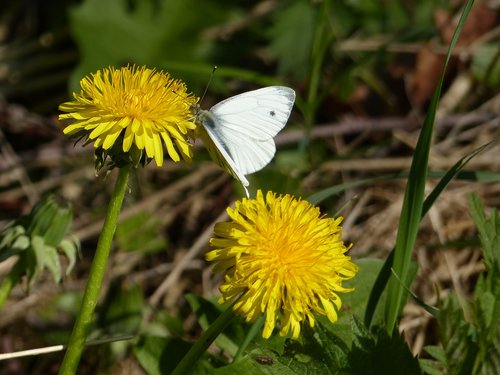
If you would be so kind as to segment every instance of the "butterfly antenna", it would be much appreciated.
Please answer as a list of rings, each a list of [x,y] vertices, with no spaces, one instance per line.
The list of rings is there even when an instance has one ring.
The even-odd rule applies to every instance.
[[[207,92],[213,77],[218,67],[216,66],[214,66],[209,78],[208,82],[206,86],[202,96],[200,100],[200,104],[202,102]]]

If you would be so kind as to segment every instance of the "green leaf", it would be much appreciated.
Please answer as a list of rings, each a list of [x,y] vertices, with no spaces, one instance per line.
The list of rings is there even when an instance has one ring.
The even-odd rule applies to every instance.
[[[440,365],[433,360],[424,358],[420,358],[419,361],[421,367],[424,374],[433,375],[445,375],[444,369],[438,366]]]
[[[171,314],[166,311],[161,310],[156,312],[153,319],[149,320],[146,324],[141,326],[141,331],[144,335],[161,336],[181,336],[185,334],[185,331],[183,325],[182,316],[175,314]]]
[[[79,253],[80,249],[80,244],[78,238],[72,238],[72,240],[63,240],[59,243],[58,250],[62,251],[65,254],[69,261],[66,271],[66,275],[69,275],[73,268],[76,263],[77,254]]]
[[[301,336],[301,342],[287,339],[284,352],[282,355],[266,346],[266,341],[250,352],[238,362],[219,368],[212,373],[219,374],[295,374],[346,374],[348,347],[337,337],[326,329],[319,323],[314,329],[304,326]]]
[[[2,245],[6,240],[15,238],[14,247],[5,254],[0,246],[0,259],[14,252],[21,254],[19,263],[24,268],[24,272],[28,277],[30,284],[34,282],[37,275],[45,268],[51,272],[56,283],[61,280],[61,265],[59,260],[58,249],[67,255],[69,262],[66,274],[70,272],[76,262],[76,253],[79,248],[78,241],[63,240],[69,231],[72,221],[72,210],[68,205],[60,204],[53,195],[47,195],[36,204],[29,215],[22,217],[15,222],[20,223],[10,228],[13,232],[6,238],[2,238]],[[21,234],[25,232],[26,236]]]
[[[198,322],[204,331],[206,331],[210,325],[214,322],[221,313],[225,306],[221,308],[221,305],[217,305],[210,302],[195,294],[187,294],[185,297],[196,316]],[[219,335],[215,341],[216,344],[223,350],[227,352],[233,357],[236,353],[240,344],[243,340],[245,335],[245,329],[250,326],[240,320],[240,324],[229,324],[229,326],[225,328],[224,332]]]
[[[159,220],[155,215],[148,212],[140,212],[120,222],[117,227],[116,236],[119,248],[125,251],[137,251],[145,253],[154,253],[165,250],[167,246],[167,240],[160,234],[161,224]]]
[[[59,243],[67,234],[71,226],[72,218],[72,211],[69,206],[58,203],[53,195],[46,196],[36,204],[28,216],[29,224],[26,230],[31,236],[39,236],[43,237],[46,244],[53,247],[57,247]]]
[[[425,374],[436,375],[444,375],[447,367],[446,355],[442,347],[436,346],[427,346],[423,349],[434,359],[420,358],[419,361],[420,365]]]
[[[360,322],[356,319],[352,319],[352,329],[355,336],[352,348],[349,354],[349,363],[351,367],[352,374],[422,374],[418,360],[413,356],[403,338],[396,330],[392,335],[388,335],[385,329],[379,326],[375,327],[371,332]]]
[[[50,226],[50,224],[55,213],[56,209],[53,204],[54,203],[51,196],[46,196],[36,204],[33,208],[31,212],[28,216],[29,224],[26,229],[27,233],[31,235],[43,236]]]
[[[177,338],[168,337],[168,338],[153,336],[142,336],[138,343],[134,348],[133,351],[140,364],[149,375],[162,375],[171,373],[179,361],[187,352],[192,345]]]
[[[36,261],[36,271],[30,279],[30,283],[34,282],[36,274],[40,272],[45,268],[46,268],[51,272],[56,283],[60,282],[61,278],[61,267],[58,254],[56,248],[53,247],[46,244],[43,237],[34,235],[31,240],[31,244]]]
[[[500,84],[500,48],[497,43],[484,43],[473,50],[471,70],[475,77],[490,87],[497,88]]]
[[[49,227],[44,234],[45,241],[48,245],[52,246],[57,247],[64,238],[68,233],[71,227],[73,214],[71,208],[62,206],[55,203],[54,214],[50,223]]]
[[[25,230],[23,226],[19,225],[5,227],[0,234],[0,263],[11,256],[16,255],[24,251],[29,248],[30,244],[29,237],[25,234]]]
[[[471,215],[479,232],[479,236],[482,244],[482,253],[485,261],[486,267],[490,272],[489,276],[490,280],[494,274],[497,278],[500,274],[500,219],[496,210],[492,211],[490,218],[486,218],[484,211],[484,207],[476,194],[472,194],[469,198],[469,203],[471,207]]]
[[[267,349],[257,349],[239,361],[231,364],[208,371],[207,374],[226,375],[232,375],[236,374],[241,375],[256,375],[263,374],[270,375],[275,374],[292,375],[296,375],[297,373],[293,371],[287,366],[281,363],[274,353]]]
[[[430,354],[433,358],[437,360],[437,362],[442,364],[446,364],[446,357],[443,348],[438,346],[427,346],[423,348],[426,352]]]
[[[346,344],[350,346],[352,342],[353,336],[351,325],[352,316],[364,316],[367,306],[368,299],[375,280],[384,262],[379,259],[366,258],[357,260],[356,264],[359,268],[357,275],[352,279],[345,282],[344,286],[348,288],[354,288],[354,291],[344,294],[340,293],[339,295],[342,301],[343,308],[339,313],[339,318],[337,322],[333,323],[329,322],[326,318],[318,317],[324,327],[341,339]],[[383,309],[379,308],[376,313],[374,321],[382,323],[383,318]],[[385,303],[386,294],[382,294],[380,307],[381,306]]]
[[[56,283],[61,280],[61,265],[59,259],[58,250],[62,250],[69,258],[68,272],[73,268],[76,258],[76,252],[78,248],[77,242],[72,243],[64,239],[68,232],[72,221],[72,212],[69,206],[59,204],[53,195],[48,195],[39,201],[33,208],[29,215],[23,216],[1,233],[0,238],[0,261],[14,254],[20,254],[20,259],[18,263],[21,274],[28,276],[30,286],[34,281],[37,275],[46,268],[51,272]]]
[[[477,318],[480,323],[485,327],[492,327],[493,331],[497,325],[491,326],[495,319],[498,320],[498,316],[494,316],[495,310],[495,305],[497,301],[493,293],[486,291],[479,296],[476,300],[477,304],[477,308],[478,314]]]
[[[19,235],[14,241],[11,246],[11,249],[17,251],[22,251],[26,250],[29,246],[30,241],[29,240],[28,236],[24,235]]]
[[[500,218],[495,208],[487,218],[483,205],[476,194],[472,194],[469,198],[471,209],[471,215],[477,227],[482,246],[482,252],[486,269],[479,277],[474,292],[474,303],[472,307],[476,318],[469,326],[469,331],[476,333],[470,338],[466,336],[460,339],[474,342],[472,344],[466,343],[476,348],[477,354],[469,360],[474,363],[474,372],[484,374],[491,373],[500,367],[500,243]],[[442,320],[446,319],[445,315]]]
[[[0,250],[7,247],[11,247],[13,242],[21,235],[25,234],[25,228],[21,225],[16,225],[13,221],[5,226],[2,230],[0,234]]]
[[[171,63],[189,63],[206,60],[213,51],[214,43],[211,39],[199,37],[202,30],[207,27],[225,21],[230,14],[233,8],[224,4],[194,0],[173,0],[160,2],[151,0],[119,0],[111,1],[87,0],[70,10],[70,23],[72,32],[81,53],[82,59],[72,78],[71,89],[79,92],[78,81],[86,74],[108,66],[122,66],[127,63],[135,63],[152,67],[163,67]]]
[[[277,357],[277,363],[287,367],[288,372],[283,372],[277,367],[274,374],[284,373],[297,374],[345,374],[347,365],[347,355],[348,347],[336,336],[327,330],[320,324],[312,328],[304,324],[301,335],[301,342],[290,340],[286,341],[284,355]],[[263,364],[260,368],[265,368]]]
[[[145,305],[142,290],[138,285],[123,285],[119,282],[115,282],[111,286],[106,296],[105,300],[99,309],[97,323],[101,330],[111,335],[122,334],[133,334],[138,331],[142,320],[142,313]]]
[[[305,78],[309,72],[311,67],[311,57],[317,19],[318,7],[308,1],[293,1],[276,13],[274,24],[269,34],[271,41],[269,48],[270,54],[278,60],[278,68],[280,75],[294,74],[298,78]]]
[[[478,348],[473,337],[476,336],[476,330],[464,320],[464,313],[455,295],[450,295],[440,306],[440,313],[438,317],[441,341],[446,354],[447,372],[454,374],[468,374],[472,373],[473,363],[478,353]]]

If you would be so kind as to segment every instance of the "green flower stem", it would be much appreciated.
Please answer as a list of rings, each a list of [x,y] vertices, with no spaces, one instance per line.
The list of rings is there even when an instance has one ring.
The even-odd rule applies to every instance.
[[[192,369],[203,354],[212,343],[231,321],[236,316],[232,310],[233,305],[238,300],[235,300],[214,322],[202,335],[183,358],[171,374],[172,375],[187,375]]]
[[[0,286],[0,310],[7,299],[12,289],[18,282],[21,276],[22,272],[22,268],[19,261],[17,261],[10,271],[5,277]]]
[[[127,166],[120,169],[112,196],[109,204],[107,213],[99,239],[89,275],[86,288],[81,306],[68,344],[68,348],[59,371],[60,375],[71,375],[76,373],[80,359],[82,354],[89,328],[92,322],[93,315],[97,302],[113,239],[117,224],[119,214],[125,193],[129,174],[131,166]]]
[[[245,352],[246,349],[249,344],[258,334],[261,331],[265,321],[264,315],[261,315],[257,320],[251,327],[240,346],[235,356],[234,357],[233,362],[235,363],[239,361]]]

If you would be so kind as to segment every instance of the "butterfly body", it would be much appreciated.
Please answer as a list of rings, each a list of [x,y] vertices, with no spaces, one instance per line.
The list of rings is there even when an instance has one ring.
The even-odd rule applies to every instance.
[[[202,110],[198,105],[194,109],[196,122],[201,125],[199,132],[204,143],[215,162],[225,169],[242,184],[248,197],[248,192],[246,188],[249,184],[245,175],[253,173],[265,167],[272,159],[276,150],[273,138],[285,125],[289,117],[295,98],[295,93],[292,89],[282,86],[271,86],[264,88],[247,92],[228,98],[215,105],[209,110]]]

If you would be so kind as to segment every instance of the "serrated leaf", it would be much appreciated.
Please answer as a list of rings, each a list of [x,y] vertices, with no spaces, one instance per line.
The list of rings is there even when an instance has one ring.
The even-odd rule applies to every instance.
[[[275,351],[267,347],[264,341],[258,348],[251,351],[243,358],[238,362],[216,369],[213,373],[220,375],[233,374],[248,375],[259,374],[293,375],[310,374],[348,374],[347,369],[347,355],[348,347],[337,337],[319,324],[313,330],[307,326],[302,330],[301,341],[286,340],[285,350],[282,355]]]
[[[466,322],[463,318],[464,314],[460,305],[455,295],[451,295],[441,303],[438,319],[441,339],[446,356],[447,370],[450,373],[471,373],[474,359],[477,355],[478,349],[472,338],[475,336],[475,329]]]
[[[348,353],[350,349],[348,345],[341,340],[338,335],[328,330],[319,322],[314,328],[308,327],[303,335],[305,343],[306,350],[313,354],[321,350],[323,353],[321,357],[331,369],[336,369],[341,372],[348,368]],[[315,344],[313,345],[308,344],[309,341]]]
[[[334,323],[329,322],[326,318],[318,317],[323,326],[338,337],[350,347],[353,333],[351,327],[351,320],[353,315],[360,317],[364,316],[372,287],[377,276],[383,264],[383,260],[377,259],[366,258],[360,259],[355,262],[359,269],[356,277],[350,280],[346,281],[344,286],[348,288],[354,288],[353,292],[343,294],[339,294],[342,301],[342,310],[338,313],[339,319]],[[377,310],[374,319],[376,323],[382,322],[383,316],[383,311],[382,307],[385,303],[386,293],[382,294],[380,306]]]
[[[422,369],[425,374],[434,375],[444,375],[447,367],[446,362],[446,355],[442,347],[436,346],[427,346],[423,348],[427,353],[433,357],[433,359],[420,358],[419,362]]]
[[[486,265],[486,267],[490,272],[489,278],[493,272],[498,278],[498,273],[500,273],[500,219],[496,210],[493,210],[489,218],[487,218],[484,212],[484,207],[480,199],[475,193],[469,196],[469,203],[471,208],[471,212],[470,214],[479,232],[479,236],[482,244],[482,252]]]
[[[274,372],[269,371],[270,373],[277,374],[315,374],[319,375],[334,374],[340,373],[338,369],[330,369],[327,364],[323,362],[320,358],[307,355],[299,352],[297,353],[287,353],[279,359],[281,367],[276,367]]]
[[[474,374],[489,374],[500,368],[500,250],[500,219],[495,208],[487,218],[484,207],[477,195],[473,194],[469,198],[471,209],[471,215],[479,232],[486,271],[479,276],[474,292],[474,303],[471,307],[476,319],[471,322],[460,322],[464,329],[456,333],[451,331],[445,324],[450,314],[443,314],[441,321],[446,329],[442,329],[442,332],[461,344],[467,347],[468,356],[458,358],[459,365],[467,370],[473,369]],[[457,349],[449,344],[447,352],[449,357],[456,355]],[[450,295],[449,299],[453,302],[454,298]]]
[[[446,364],[446,356],[444,351],[442,347],[436,346],[427,346],[423,349],[428,353],[437,361],[442,364]]]
[[[299,374],[287,365],[282,363],[276,355],[275,353],[267,349],[260,348],[251,352],[250,354],[246,356],[236,363],[232,363],[226,366],[215,369],[208,372],[219,375],[231,375],[235,374],[242,375],[257,375],[261,374],[272,375],[295,375]]]
[[[429,359],[419,359],[419,362],[421,367],[424,374],[433,375],[445,375],[444,369],[438,366],[441,366],[434,361]]]
[[[349,364],[351,368],[352,374],[422,374],[418,360],[412,354],[402,336],[396,331],[389,337],[384,327],[376,326],[370,331],[359,321],[355,317],[352,321],[353,332],[355,336],[352,348],[349,354]]]

